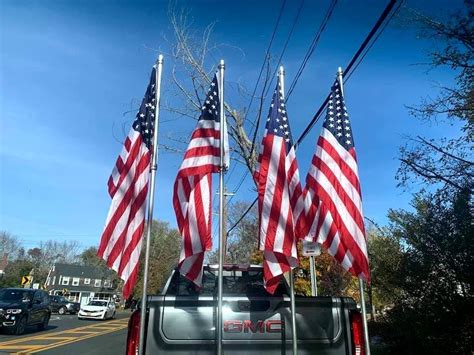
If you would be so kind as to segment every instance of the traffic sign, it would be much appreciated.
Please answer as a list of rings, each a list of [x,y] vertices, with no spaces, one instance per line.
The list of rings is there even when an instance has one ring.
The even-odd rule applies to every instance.
[[[321,251],[320,244],[316,242],[311,242],[304,240],[303,241],[302,248],[302,252],[303,256],[317,256],[321,254]]]
[[[23,276],[21,279],[21,285],[23,285],[28,284],[32,282],[32,276]]]

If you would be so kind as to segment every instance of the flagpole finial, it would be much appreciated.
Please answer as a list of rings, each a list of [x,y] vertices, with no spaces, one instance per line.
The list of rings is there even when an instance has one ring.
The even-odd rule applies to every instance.
[[[342,75],[343,73],[342,67],[338,67],[338,75]]]
[[[285,73],[284,67],[282,66],[279,67],[279,71],[278,75],[284,75]]]
[[[157,59],[157,64],[163,64],[163,56],[164,55],[160,54]]]
[[[224,69],[225,67],[224,61],[225,60],[221,59],[219,65],[219,69]]]

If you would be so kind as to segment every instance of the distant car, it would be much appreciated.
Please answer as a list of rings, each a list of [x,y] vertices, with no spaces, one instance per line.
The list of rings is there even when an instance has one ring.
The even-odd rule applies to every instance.
[[[0,327],[8,333],[13,334],[20,335],[24,333],[27,326],[36,325],[38,330],[44,330],[48,325],[51,316],[50,301],[48,294],[44,291],[40,290],[19,288],[5,288],[0,291]]]
[[[62,315],[67,313],[71,314],[75,314],[79,312],[80,308],[80,303],[76,302],[72,302],[68,301],[65,297],[61,296],[50,296],[51,304],[51,308],[52,312],[56,312]]]
[[[78,319],[101,319],[101,320],[113,318],[115,317],[116,308],[115,307],[114,301],[110,300],[111,301],[105,300],[92,300],[86,305],[81,307],[78,314]]]

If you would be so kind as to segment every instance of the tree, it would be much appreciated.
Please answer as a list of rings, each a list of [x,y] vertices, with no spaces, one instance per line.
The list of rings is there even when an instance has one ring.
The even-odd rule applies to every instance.
[[[0,231],[0,260],[5,254],[8,260],[13,260],[17,258],[19,250],[21,246],[20,242],[17,237],[5,231]]]
[[[400,185],[407,186],[410,182],[417,181],[438,186],[444,191],[451,190],[461,190],[468,186],[473,187],[474,171],[473,150],[474,126],[474,2],[470,0],[465,0],[465,9],[454,14],[449,22],[442,23],[413,10],[409,12],[409,18],[420,30],[420,34],[425,38],[433,41],[433,49],[430,53],[430,68],[448,67],[452,69],[455,74],[455,83],[453,87],[440,86],[437,98],[425,98],[420,105],[408,107],[413,116],[418,119],[434,123],[445,121],[462,124],[462,128],[458,137],[452,138],[433,139],[420,136],[408,138],[408,142],[400,150],[401,155],[400,159],[401,165],[397,175]]]
[[[395,271],[399,275],[391,278],[392,288],[398,292],[394,295],[394,307],[388,311],[385,319],[390,325],[391,330],[385,337],[394,344],[394,351],[401,353],[472,353],[472,331],[474,323],[472,315],[474,295],[473,286],[474,261],[472,257],[474,253],[474,220],[471,212],[472,204],[470,190],[458,191],[449,201],[438,193],[426,194],[417,194],[413,202],[414,212],[393,209],[389,214],[390,223],[389,230],[392,240],[398,244],[402,253],[401,263]],[[385,270],[386,275],[393,271]]]
[[[154,220],[152,225],[152,229],[150,241],[150,252],[148,275],[148,285],[147,292],[151,294],[159,293],[166,282],[172,271],[176,266],[178,262],[181,244],[181,238],[178,230],[170,228],[168,223]],[[144,262],[142,262],[140,268],[139,277],[133,293],[134,297],[141,297],[143,285],[143,270]],[[142,253],[141,260],[144,261],[144,248],[142,248]]]

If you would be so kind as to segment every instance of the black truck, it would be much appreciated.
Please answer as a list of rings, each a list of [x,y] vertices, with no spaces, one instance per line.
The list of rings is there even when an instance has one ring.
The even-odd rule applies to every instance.
[[[263,285],[263,267],[257,266],[224,265],[223,277],[223,354],[292,354],[291,318],[289,288],[283,277],[274,295],[267,294]],[[217,265],[204,266],[202,287],[198,288],[174,270],[160,295],[148,296],[148,303],[145,348],[146,354],[214,354],[216,349],[217,286],[218,272]],[[361,315],[354,300],[347,297],[305,297],[295,296],[296,324],[298,343],[298,354],[365,354],[363,329]],[[127,341],[127,354],[135,354],[138,348],[140,319],[140,311],[136,310],[130,318]]]

